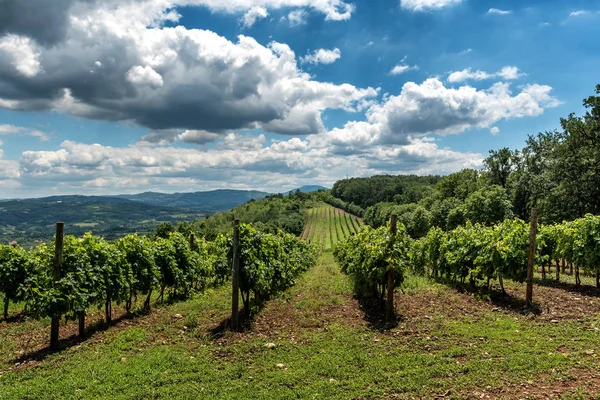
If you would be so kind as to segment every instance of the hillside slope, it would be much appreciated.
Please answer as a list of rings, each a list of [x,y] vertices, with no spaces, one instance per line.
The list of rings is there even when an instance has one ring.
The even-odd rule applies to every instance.
[[[190,210],[199,211],[210,213],[229,210],[252,199],[260,199],[265,197],[270,193],[259,191],[233,190],[221,189],[212,191],[183,193],[174,193],[170,194],[166,193],[151,192],[129,195],[119,195],[115,197],[123,199],[131,200],[153,205],[185,208]]]
[[[172,222],[202,218],[203,214],[189,210],[171,207],[149,205],[124,199],[106,198],[92,198],[84,196],[63,196],[42,199],[26,200],[12,200],[0,202],[0,243],[6,243],[15,240],[19,243],[29,244],[36,240],[47,241],[52,239],[54,232],[54,223],[60,221],[66,223],[65,230],[67,234],[80,235],[88,231],[104,236],[109,239],[129,233],[138,232],[142,233],[153,232],[157,224],[161,222]]]

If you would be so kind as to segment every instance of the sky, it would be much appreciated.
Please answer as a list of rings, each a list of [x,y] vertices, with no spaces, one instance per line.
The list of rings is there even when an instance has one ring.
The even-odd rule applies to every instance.
[[[182,192],[229,188],[278,192],[309,184],[331,185],[340,178],[381,174],[448,174],[466,168],[481,168],[489,149],[522,148],[528,135],[559,128],[559,118],[583,113],[582,99],[592,94],[600,79],[600,0],[76,0],[0,0],[0,198],[21,198],[68,194],[105,195],[149,191]]]

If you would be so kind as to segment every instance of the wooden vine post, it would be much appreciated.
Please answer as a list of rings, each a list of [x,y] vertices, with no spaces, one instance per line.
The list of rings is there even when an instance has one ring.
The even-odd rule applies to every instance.
[[[64,223],[58,221],[56,224],[55,253],[54,257],[53,274],[53,278],[54,282],[60,281],[61,271],[60,271],[63,258],[64,229]],[[55,350],[58,346],[59,338],[59,326],[60,316],[53,316],[51,320],[51,326],[50,347]]]
[[[536,242],[537,222],[538,216],[538,212],[537,208],[532,208],[531,213],[530,233],[529,238],[529,249],[528,260],[527,277],[526,300],[526,306],[531,307],[533,303],[532,297],[533,295],[533,274],[535,262]]]
[[[239,252],[240,254],[239,226],[240,222],[237,218],[234,222],[233,242],[232,271],[232,304],[231,325],[231,329],[236,332],[239,328]]]
[[[394,316],[394,299],[395,277],[395,271],[392,267],[388,271],[387,293],[386,314],[386,323],[392,323]],[[397,234],[397,216],[392,214],[390,222],[390,231],[393,237]]]

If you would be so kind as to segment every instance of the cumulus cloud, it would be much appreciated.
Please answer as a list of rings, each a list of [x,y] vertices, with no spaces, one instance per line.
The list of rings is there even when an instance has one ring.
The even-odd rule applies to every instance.
[[[508,15],[512,13],[512,11],[510,10],[505,10],[494,8],[490,8],[487,13],[487,14],[494,15]]]
[[[52,110],[84,118],[132,122],[156,131],[175,130],[203,130],[216,133],[267,126],[272,130],[282,127],[282,133],[290,133],[285,127],[289,116],[295,125],[300,115],[306,117],[301,129],[306,133],[306,127],[322,128],[321,113],[328,108],[354,109],[367,98],[377,96],[377,90],[370,88],[363,89],[348,85],[335,85],[315,80],[299,68],[294,52],[285,44],[273,42],[266,46],[249,37],[241,35],[233,42],[208,30],[165,27],[164,22],[178,20],[179,14],[171,8],[175,5],[204,5],[216,11],[235,12],[252,9],[246,1],[154,0],[96,1],[77,1],[65,8],[70,17],[61,38],[55,38],[52,46],[39,46],[27,38],[17,37],[22,45],[14,46],[17,36],[11,33],[1,39],[7,43],[0,51],[0,107],[16,110]],[[310,8],[322,12],[330,19],[344,19],[343,14],[352,12],[352,6],[340,0],[263,0],[253,3],[253,7],[276,8],[289,6]],[[318,51],[307,58],[308,62],[332,62],[340,56],[339,49]]]
[[[499,121],[540,115],[548,108],[558,106],[558,100],[552,96],[550,87],[535,84],[522,87],[518,93],[513,93],[508,83],[497,83],[484,91],[472,87],[448,88],[439,79],[431,78],[420,84],[407,82],[398,95],[386,96],[381,103],[371,105],[367,111],[365,121],[349,121],[341,127],[308,135],[304,140],[296,137],[268,142],[265,135],[252,133],[218,135],[207,131],[155,132],[156,137],[201,144],[211,142],[215,145],[210,147],[183,148],[170,145],[159,146],[139,143],[125,148],[84,144],[66,141],[55,151],[24,151],[18,163],[18,182],[42,188],[51,183],[75,191],[101,187],[116,191],[125,186],[128,191],[145,190],[151,184],[156,190],[170,183],[168,190],[186,190],[186,186],[214,188],[227,181],[227,186],[276,190],[290,182],[330,184],[349,173],[360,176],[384,173],[447,173],[463,168],[481,166],[482,154],[439,148],[431,135],[456,134],[472,128],[488,128],[493,134],[500,131],[495,125]]]
[[[36,50],[36,46],[30,38],[16,35],[8,35],[0,39],[0,68],[7,68],[6,64],[12,65],[17,72],[23,76],[29,78],[34,77],[41,72],[41,68],[39,59],[40,53]]]
[[[461,71],[457,71],[450,73],[447,80],[451,83],[463,82],[467,80],[484,80],[496,78],[501,78],[507,80],[515,80],[525,75],[520,72],[518,68],[514,66],[505,66],[499,71],[495,73],[490,73],[480,70],[473,71],[470,67]]]
[[[355,6],[352,4],[343,0],[254,0],[250,1],[246,0],[171,0],[170,3],[206,6],[214,11],[227,12],[231,13],[244,12],[256,7],[267,9],[278,9],[286,7],[303,7],[312,9],[325,15],[325,20],[341,21],[350,19],[352,14],[355,10]]]
[[[141,66],[135,66],[128,71],[126,75],[127,80],[132,83],[138,85],[147,85],[153,88],[158,88],[164,85],[162,76],[155,71],[152,67],[148,66],[143,67]]]
[[[325,49],[319,49],[315,50],[312,54],[308,54],[300,59],[303,63],[317,64],[332,64],[341,57],[341,51],[337,48],[331,50]]]
[[[401,7],[414,12],[420,12],[434,10],[443,8],[449,6],[458,4],[462,2],[462,0],[400,0]]]
[[[493,127],[490,129],[490,133],[493,135],[495,135],[499,134],[500,130],[498,127]]]
[[[214,142],[221,138],[221,135],[214,133],[201,130],[186,130],[177,136],[178,140],[188,143],[193,143],[201,145],[209,143]]]
[[[455,152],[438,148],[434,142],[423,139],[416,139],[404,146],[394,146],[369,144],[371,151],[361,153],[342,150],[344,140],[343,135],[336,138],[332,131],[310,136],[305,140],[294,138],[284,141],[278,140],[268,144],[264,135],[253,136],[249,135],[229,134],[223,137],[214,149],[165,147],[153,147],[136,145],[123,148],[63,141],[61,148],[54,151],[25,151],[16,165],[20,183],[39,191],[31,194],[46,194],[50,187],[57,187],[64,193],[98,192],[105,193],[132,192],[146,190],[150,186],[155,190],[198,190],[226,186],[232,188],[250,188],[276,191],[310,183],[330,184],[349,173],[364,176],[379,173],[439,173],[457,170],[469,166],[479,166],[483,158],[480,154]]]
[[[365,140],[371,143],[387,143],[405,145],[410,142],[410,138],[432,134],[457,134],[471,128],[488,128],[500,120],[537,116],[543,113],[546,108],[556,107],[560,102],[550,94],[552,87],[534,84],[526,86],[514,96],[508,83],[497,83],[486,90],[480,90],[465,85],[457,89],[445,87],[442,81],[432,77],[420,85],[410,81],[404,85],[400,94],[396,96],[390,96],[384,103],[372,106],[367,113],[367,120],[371,129],[368,135],[364,136],[367,130],[364,125],[357,136],[355,123],[347,124],[343,132],[336,132],[336,135],[346,138],[360,138],[356,146],[364,148]]]
[[[264,19],[269,15],[267,10],[263,7],[257,6],[253,7],[245,13],[242,19],[242,23],[244,27],[248,28],[253,26],[258,19]]]
[[[49,139],[48,134],[42,131],[35,129],[18,126],[6,124],[0,124],[0,136],[5,135],[13,135],[28,136],[37,138],[41,141],[48,141]]]

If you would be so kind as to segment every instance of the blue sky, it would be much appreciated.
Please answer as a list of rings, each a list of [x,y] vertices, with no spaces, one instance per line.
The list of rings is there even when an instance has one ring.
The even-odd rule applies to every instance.
[[[235,188],[282,191],[305,184],[330,185],[341,177],[390,173],[445,174],[465,168],[479,168],[488,150],[504,147],[521,148],[528,134],[558,128],[558,120],[571,112],[582,113],[582,102],[599,82],[600,1],[350,0],[118,0],[78,1],[10,0],[3,2],[0,21],[0,198],[78,193],[89,194],[129,193],[150,190],[167,192]]]

